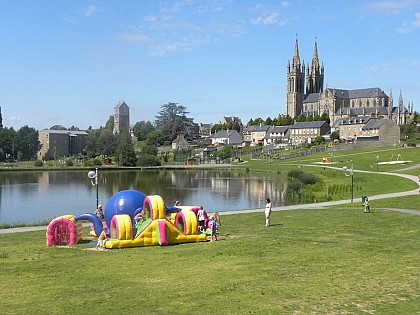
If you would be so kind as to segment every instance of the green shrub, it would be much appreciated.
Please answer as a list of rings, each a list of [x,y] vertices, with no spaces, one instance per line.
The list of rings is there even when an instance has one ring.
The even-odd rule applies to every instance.
[[[69,167],[74,166],[74,164],[73,159],[66,159],[65,163],[67,167],[68,165]]]
[[[140,154],[137,159],[137,165],[140,166],[160,166],[161,164],[161,162],[159,158],[153,155],[144,154]]]
[[[41,160],[37,160],[34,162],[34,166],[37,167],[42,167],[44,164],[45,163]]]
[[[102,159],[99,157],[95,157],[93,161],[93,165],[96,166],[101,166],[102,164]]]

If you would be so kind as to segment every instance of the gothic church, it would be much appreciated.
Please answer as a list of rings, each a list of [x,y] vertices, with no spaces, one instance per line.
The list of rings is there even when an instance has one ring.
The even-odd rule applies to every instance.
[[[324,65],[319,61],[317,44],[316,39],[311,65],[301,62],[299,53],[298,40],[296,39],[295,47],[292,62],[288,61],[287,70],[287,87],[286,114],[293,118],[301,114],[308,116],[322,115],[324,112],[328,114],[332,125],[337,119],[363,116],[367,116],[380,119],[384,118],[394,120],[398,126],[407,123],[408,116],[413,113],[414,103],[408,104],[408,109],[404,107],[401,90],[399,95],[398,106],[394,107],[392,93],[388,96],[379,87],[351,90],[324,88]]]

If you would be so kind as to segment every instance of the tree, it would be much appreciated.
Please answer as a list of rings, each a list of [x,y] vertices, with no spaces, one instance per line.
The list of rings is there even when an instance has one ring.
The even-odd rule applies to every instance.
[[[154,145],[147,144],[141,148],[141,152],[144,154],[152,155],[156,156],[158,152],[158,148]]]
[[[214,154],[219,157],[221,159],[226,159],[231,157],[234,151],[233,147],[229,145],[225,145],[219,150]]]
[[[122,134],[119,138],[118,145],[115,151],[115,155],[117,162],[119,166],[136,166],[137,162],[137,158],[134,149],[133,145],[130,140],[130,136],[128,135],[124,135]]]
[[[2,161],[5,159],[13,159],[17,156],[15,156],[16,149],[15,145],[17,144],[17,135],[13,128],[7,129],[9,128],[2,128],[4,129],[0,129],[0,160]]]
[[[321,116],[321,121],[326,121],[329,125],[330,123],[330,119],[328,115],[328,113],[324,112]]]
[[[148,133],[146,138],[147,144],[156,146],[160,146],[164,144],[165,140],[165,138],[161,131],[155,130]]]
[[[150,121],[140,121],[135,124],[133,128],[133,132],[139,141],[143,141],[146,140],[148,134],[153,131],[155,130],[155,128]]]
[[[40,149],[40,143],[38,139],[39,134],[37,130],[26,125],[22,127],[18,130],[17,134],[19,149],[19,159],[26,160],[31,160],[36,158],[38,150]]]
[[[0,108],[0,129],[3,129],[3,122],[2,118],[1,107]]]
[[[107,121],[105,127],[107,129],[111,131],[112,133],[114,126],[114,117],[111,115]]]
[[[301,114],[297,117],[296,121],[299,122],[305,122],[306,121],[306,117],[302,114]]]
[[[339,133],[336,131],[335,131],[331,133],[330,138],[332,141],[340,139],[339,138]]]
[[[321,136],[316,136],[318,137],[315,137],[312,141],[313,144],[318,145],[324,143],[325,143],[325,139]]]
[[[100,129],[89,131],[89,135],[85,149],[87,154],[88,158],[92,158],[103,155],[112,156],[115,154],[115,151],[118,144],[118,136],[113,134],[112,131],[107,128],[100,128]]]
[[[161,131],[165,138],[165,143],[171,143],[178,135],[182,134],[186,135],[188,132],[188,127],[190,124],[190,120],[186,116],[188,113],[185,107],[176,103],[168,103],[161,106],[161,110],[156,117],[155,123],[157,130]]]

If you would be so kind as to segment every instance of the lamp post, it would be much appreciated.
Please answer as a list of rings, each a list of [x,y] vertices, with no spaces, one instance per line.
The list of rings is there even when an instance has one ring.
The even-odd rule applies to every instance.
[[[98,195],[98,168],[96,168],[95,171],[90,171],[88,172],[88,176],[91,180],[91,184],[94,186],[96,186],[96,209],[97,209],[99,204]]]
[[[345,176],[351,176],[351,203],[353,203],[354,195],[354,184],[353,167],[353,163],[351,166],[351,169],[348,169],[347,166],[344,166],[343,169]]]
[[[376,163],[377,165],[376,170],[378,173],[378,168],[379,156],[376,156]]]

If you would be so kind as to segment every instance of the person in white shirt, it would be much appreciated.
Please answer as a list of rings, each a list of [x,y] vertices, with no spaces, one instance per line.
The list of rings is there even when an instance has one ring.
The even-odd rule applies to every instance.
[[[203,207],[204,206],[200,206],[200,208],[197,213],[197,218],[198,222],[199,232],[205,231],[205,225],[204,227],[205,219],[205,213]]]
[[[272,204],[269,198],[266,199],[265,211],[266,223],[265,225],[266,227],[270,225],[270,217],[272,209]]]

